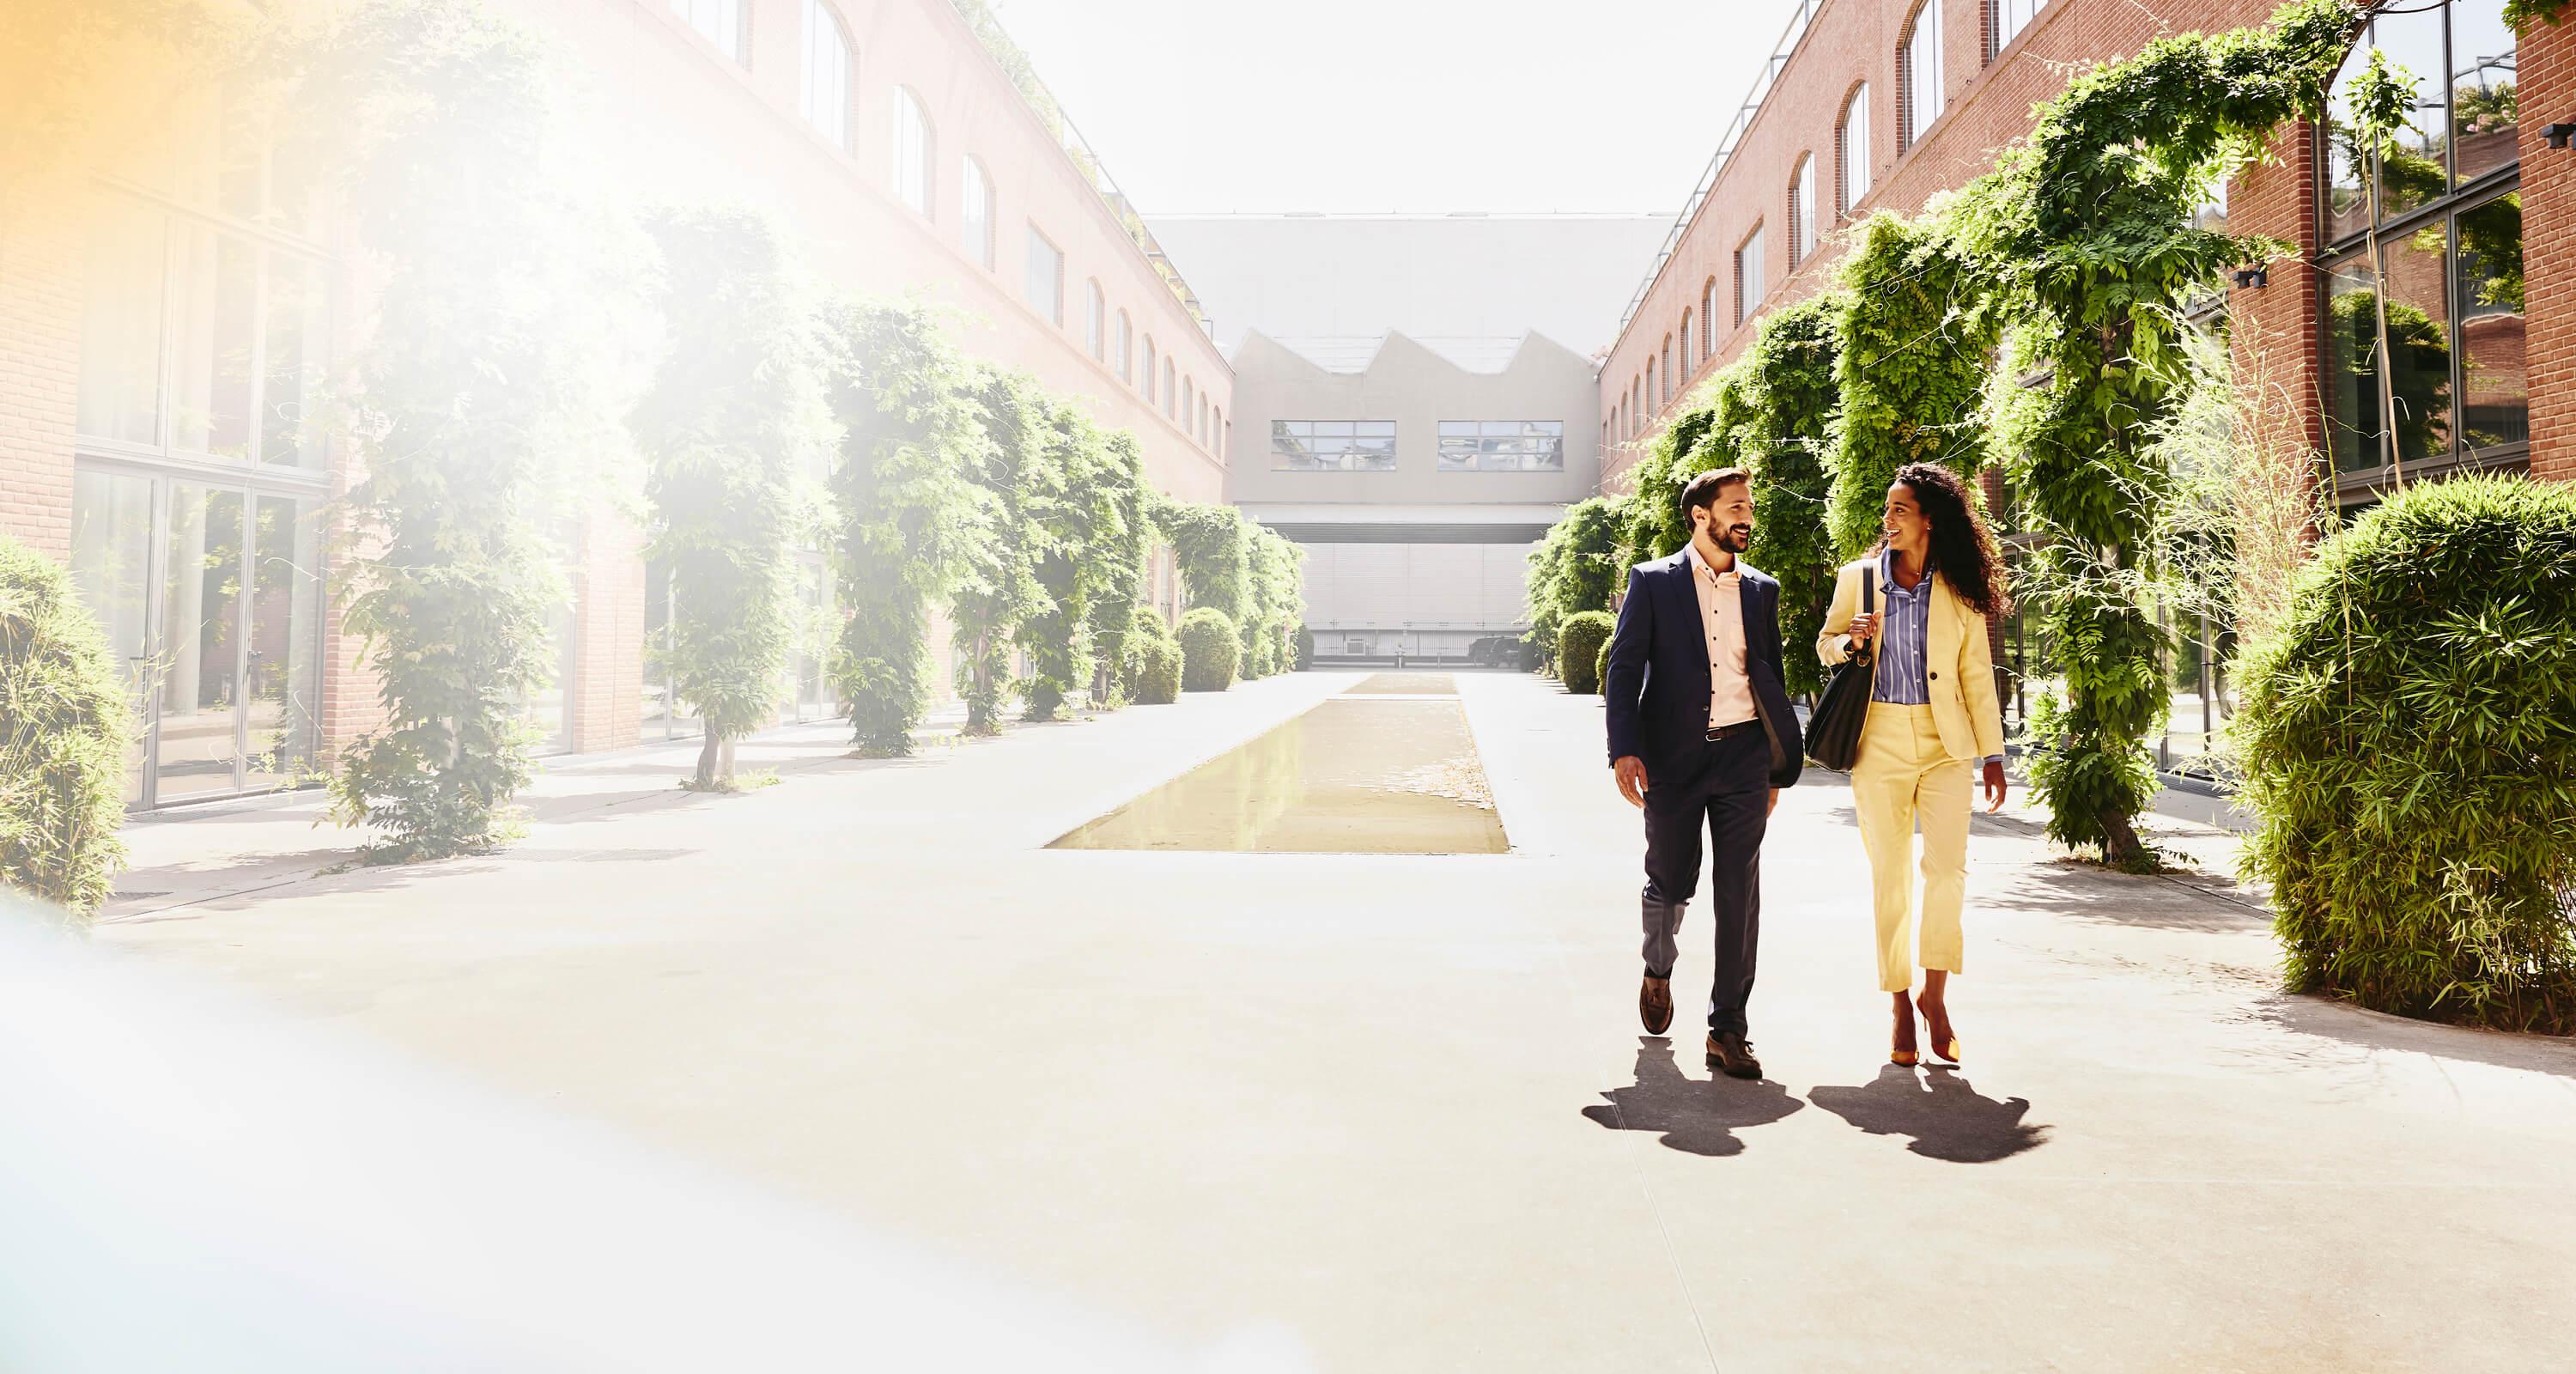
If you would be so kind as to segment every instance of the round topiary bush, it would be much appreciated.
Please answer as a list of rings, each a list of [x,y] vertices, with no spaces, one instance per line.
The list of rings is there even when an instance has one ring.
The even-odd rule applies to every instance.
[[[1559,626],[1558,643],[1562,678],[1569,693],[1598,694],[1601,690],[1601,679],[1606,658],[1606,647],[1616,623],[1608,612],[1586,611],[1566,617]]]
[[[1138,665],[1129,692],[1132,701],[1141,704],[1172,704],[1180,694],[1183,670],[1183,654],[1178,644],[1169,637],[1149,640],[1130,657]]]
[[[106,900],[126,854],[118,835],[125,814],[123,795],[133,711],[118,679],[103,633],[78,598],[66,569],[13,539],[0,536],[0,884],[57,903],[76,916],[87,916]]]
[[[1171,630],[1155,607],[1141,605],[1132,607],[1128,632],[1122,643],[1121,661],[1118,667],[1120,689],[1129,701],[1140,701],[1139,688],[1150,658],[1152,646],[1158,643],[1168,645],[1173,643]]]
[[[2245,797],[2262,821],[2247,850],[2252,868],[2270,883],[2293,988],[2334,992],[2379,1010],[2562,1033],[2576,1027],[2576,748],[2576,488],[2515,478],[2475,477],[2406,489],[2324,544],[2298,579],[2281,627],[2240,669],[2247,701],[2234,726]]]
[[[1233,620],[1212,607],[1202,607],[1186,612],[1179,625],[1177,639],[1183,658],[1183,688],[1189,691],[1224,691],[1234,683],[1242,646]]]
[[[1294,670],[1299,671],[1309,670],[1314,656],[1314,636],[1306,626],[1300,623],[1295,632],[1295,649],[1293,663]]]

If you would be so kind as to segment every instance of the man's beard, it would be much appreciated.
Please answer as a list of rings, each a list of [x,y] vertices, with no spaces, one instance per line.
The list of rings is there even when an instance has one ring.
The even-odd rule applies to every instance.
[[[1729,527],[1712,523],[1707,527],[1710,541],[1717,548],[1731,553],[1740,554],[1749,549],[1752,527],[1748,524]]]

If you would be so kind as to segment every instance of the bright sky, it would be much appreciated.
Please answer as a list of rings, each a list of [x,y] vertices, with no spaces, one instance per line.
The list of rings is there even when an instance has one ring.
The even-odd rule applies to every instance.
[[[1051,0],[991,0],[994,9],[1121,186],[1148,216],[1216,212],[1677,211],[1780,35],[1796,0]]]

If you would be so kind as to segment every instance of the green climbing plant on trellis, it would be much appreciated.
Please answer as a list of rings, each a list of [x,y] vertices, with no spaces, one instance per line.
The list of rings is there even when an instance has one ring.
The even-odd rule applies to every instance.
[[[1878,541],[1887,490],[1899,468],[1911,462],[1936,462],[1971,477],[1982,463],[1986,432],[1980,405],[1996,344],[1996,317],[1979,291],[1978,274],[1937,207],[1932,215],[1912,221],[1881,211],[1860,223],[1841,267],[1835,358],[1840,410],[1834,428],[1827,520],[1839,558],[1856,558]]]

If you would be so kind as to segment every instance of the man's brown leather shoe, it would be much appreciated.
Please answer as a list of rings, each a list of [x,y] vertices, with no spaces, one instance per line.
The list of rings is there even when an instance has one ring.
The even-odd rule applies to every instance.
[[[1707,1039],[1707,1067],[1721,1070],[1728,1076],[1741,1079],[1759,1079],[1762,1075],[1762,1067],[1746,1038],[1742,1034],[1729,1033],[1724,1035],[1712,1034]]]
[[[1643,979],[1639,999],[1639,1009],[1643,1025],[1649,1033],[1660,1035],[1668,1029],[1673,1017],[1673,1008],[1669,988],[1669,979],[1648,976]]]

